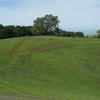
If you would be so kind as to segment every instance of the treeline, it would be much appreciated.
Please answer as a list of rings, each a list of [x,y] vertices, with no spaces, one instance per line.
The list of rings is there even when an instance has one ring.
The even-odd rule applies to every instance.
[[[32,34],[31,30],[32,26],[18,26],[10,25],[6,26],[0,25],[0,39],[10,38],[15,37],[20,37],[27,36],[31,36]]]
[[[12,25],[4,26],[0,24],[0,39],[3,39],[15,37],[31,36],[41,35],[58,36],[74,37],[84,37],[84,33],[82,32],[71,32],[63,30],[60,28],[59,27],[59,22],[60,22],[58,18],[58,16],[48,15],[45,16],[40,18],[37,18],[37,19],[33,21],[33,26],[16,26]]]
[[[55,35],[67,37],[79,37],[80,38],[85,37],[83,32],[79,32],[67,31],[60,29],[58,29],[56,33],[55,31]]]
[[[47,34],[42,33],[42,32],[37,34],[35,31],[33,33],[32,26],[18,26],[10,25],[6,26],[0,25],[0,39],[3,39],[15,37],[20,37],[29,36],[44,35],[55,36],[59,36],[74,37],[84,37],[84,33],[82,32],[73,32],[65,31],[61,29],[57,29],[53,32],[51,32]]]

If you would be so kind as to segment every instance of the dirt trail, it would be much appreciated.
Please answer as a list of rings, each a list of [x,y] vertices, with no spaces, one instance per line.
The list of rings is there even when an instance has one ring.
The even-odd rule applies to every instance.
[[[12,62],[11,61],[15,56],[18,49],[23,45],[25,41],[28,41],[26,40],[28,39],[24,38],[20,41],[14,46],[9,54],[9,56],[6,62],[2,65],[4,67],[0,67],[0,70],[2,70],[8,67],[6,66],[8,65]]]
[[[0,100],[54,100],[52,98],[48,97],[39,97],[37,96],[38,97],[34,96],[30,96],[32,97],[26,96],[14,95],[1,94],[0,95]]]
[[[0,68],[0,72],[1,71],[5,69],[9,67],[7,65],[10,63],[11,63],[11,59],[13,59],[16,54],[17,50],[22,46],[25,41],[27,41],[27,39],[25,38],[23,39],[16,44],[12,49],[10,54],[9,55],[8,59],[7,60],[3,66],[3,67]],[[0,82],[0,86],[1,86],[10,90],[15,93],[21,93],[19,91],[11,87],[6,83],[2,82]],[[10,100],[8,99],[4,99],[5,100]],[[0,100],[4,100],[2,99],[1,99]],[[23,92],[22,94],[24,94]],[[1,98],[1,94],[0,97]],[[5,96],[4,95],[4,97],[5,97]]]

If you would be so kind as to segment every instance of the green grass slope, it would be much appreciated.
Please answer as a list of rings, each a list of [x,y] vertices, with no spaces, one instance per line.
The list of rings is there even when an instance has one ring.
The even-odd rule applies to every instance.
[[[0,100],[4,100],[2,98],[7,96],[8,100],[96,100],[100,100],[100,40],[98,39],[69,38],[61,37],[48,37],[43,36],[39,37],[30,37],[18,38],[12,39],[0,40],[0,96]],[[28,99],[25,97],[24,99],[24,95],[25,96],[29,97]],[[33,98],[34,99],[29,99],[30,97]],[[15,96],[16,99],[12,96]],[[23,98],[20,97],[22,96]],[[12,97],[13,99],[10,98]]]

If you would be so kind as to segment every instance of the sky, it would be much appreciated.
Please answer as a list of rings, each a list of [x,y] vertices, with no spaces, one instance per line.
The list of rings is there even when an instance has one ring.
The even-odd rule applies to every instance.
[[[0,24],[7,25],[32,25],[34,20],[38,17],[41,17],[46,15],[47,14],[52,14],[59,17],[60,22],[60,26],[61,28],[66,30],[67,31],[82,31],[86,33],[87,34],[92,34],[96,32],[96,30],[100,29],[100,0],[0,0]]]

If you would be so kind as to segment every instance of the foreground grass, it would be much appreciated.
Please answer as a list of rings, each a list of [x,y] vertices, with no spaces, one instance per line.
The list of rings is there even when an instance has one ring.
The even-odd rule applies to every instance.
[[[0,41],[0,92],[0,96],[1,98],[6,97],[6,96],[10,98],[9,100],[13,100],[13,98],[17,98],[19,100],[26,100],[31,100],[23,97],[26,96],[31,97],[31,99],[40,100],[100,100],[100,40],[98,39],[69,38],[61,37],[48,37],[42,36],[44,37],[31,37],[19,38],[3,40]]]

